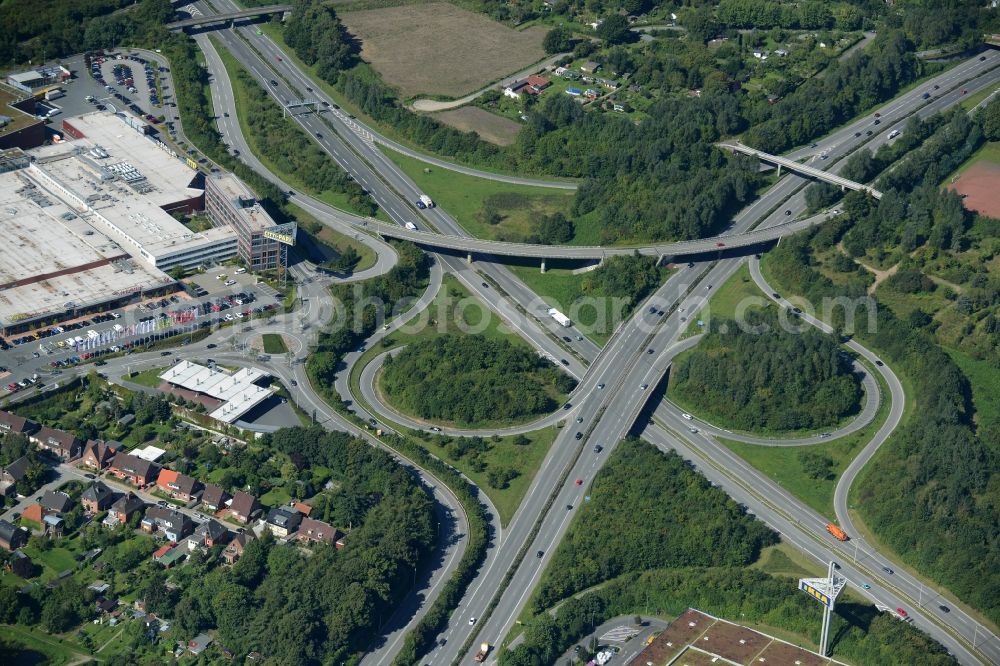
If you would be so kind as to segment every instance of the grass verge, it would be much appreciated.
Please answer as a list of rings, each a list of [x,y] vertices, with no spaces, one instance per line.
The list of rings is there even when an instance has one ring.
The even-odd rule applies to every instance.
[[[288,352],[288,348],[280,334],[268,333],[262,334],[262,340],[264,352],[268,354],[284,354]]]

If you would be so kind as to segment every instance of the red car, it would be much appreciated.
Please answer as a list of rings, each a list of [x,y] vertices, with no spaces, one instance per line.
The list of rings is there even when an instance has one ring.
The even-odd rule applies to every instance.
[[[725,247],[725,244],[721,242],[719,242],[715,244],[717,245],[715,246],[720,247]]]
[[[896,611],[899,616],[903,618],[909,617],[906,611],[902,608],[897,608]]]
[[[577,486],[581,486],[583,482],[582,479],[578,479],[574,482]]]

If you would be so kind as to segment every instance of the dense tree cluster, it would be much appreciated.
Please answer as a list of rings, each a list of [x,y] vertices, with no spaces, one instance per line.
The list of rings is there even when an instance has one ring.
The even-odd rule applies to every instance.
[[[912,45],[901,31],[893,31],[879,36],[867,49],[856,52],[843,61],[832,61],[823,77],[814,77],[804,82],[777,103],[768,108],[758,105],[748,118],[752,126],[743,137],[746,143],[771,153],[779,153],[786,149],[806,142],[848,121],[860,112],[892,97],[901,89],[918,78],[924,72],[921,63],[915,56]]]
[[[558,406],[553,396],[557,380],[564,374],[547,360],[505,339],[496,339],[470,335],[446,335],[408,345],[398,356],[385,359],[381,383],[387,395],[404,409],[430,420],[441,420],[467,424],[516,421],[550,412]],[[572,388],[562,379],[563,388]]]
[[[606,258],[597,269],[586,274],[581,285],[582,292],[589,296],[627,299],[629,310],[655,290],[661,284],[661,272],[658,266],[658,258],[636,254],[631,256],[621,255]]]
[[[341,71],[355,62],[357,47],[332,8],[319,0],[295,0],[290,17],[286,23],[284,34],[285,41],[307,65],[316,65],[316,72],[319,77],[331,83],[336,81]]]
[[[776,535],[761,523],[748,516],[723,492],[710,486],[706,480],[691,470],[681,458],[672,452],[664,454],[650,444],[636,440],[627,440],[619,445],[612,458],[600,471],[588,493],[593,500],[583,506],[560,545],[533,602],[536,612],[552,606],[560,600],[602,581],[624,573],[664,567],[719,566],[741,566],[756,561],[761,548],[776,541]]]
[[[789,331],[780,326],[774,314],[750,312],[742,325],[727,320],[714,326],[697,347],[674,363],[671,380],[671,392],[686,405],[691,405],[708,420],[743,430],[791,430],[831,426],[858,409],[861,392],[858,379],[853,374],[849,363],[841,354],[836,340],[810,327],[798,332]],[[766,332],[756,331],[759,326],[767,326]]]

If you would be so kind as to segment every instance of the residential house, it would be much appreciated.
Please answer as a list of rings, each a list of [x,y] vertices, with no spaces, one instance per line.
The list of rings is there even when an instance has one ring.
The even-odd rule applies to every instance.
[[[625,108],[624,104],[620,103],[614,103],[613,106],[613,110],[616,112],[625,112]]]
[[[202,506],[211,511],[217,511],[223,507],[229,496],[222,487],[214,484],[205,484],[201,499]]]
[[[210,519],[197,527],[192,538],[188,540],[189,548],[193,550],[198,547],[211,548],[218,544],[224,544],[229,540],[230,534],[228,530],[221,524],[214,520]]]
[[[141,524],[142,530],[150,534],[159,530],[172,542],[178,542],[192,532],[194,526],[192,521],[187,515],[169,507],[153,506],[147,510]]]
[[[110,614],[117,609],[119,604],[117,600],[101,597],[95,600],[95,609],[102,614]]]
[[[104,522],[107,525],[112,526],[120,524],[127,524],[135,514],[142,512],[145,507],[144,501],[133,493],[129,492],[122,496],[112,504],[108,515]]]
[[[295,536],[296,540],[330,544],[328,545],[334,545],[340,535],[339,531],[334,527],[322,521],[306,517],[302,519]]]
[[[28,456],[23,456],[4,467],[0,469],[0,495],[5,496],[12,496],[16,495],[16,484],[24,478],[30,463]]]
[[[53,491],[46,491],[41,500],[41,505],[45,508],[47,512],[53,512],[59,514],[65,513],[71,509],[73,505],[71,498],[66,493]]]
[[[580,66],[580,70],[585,73],[594,73],[600,69],[601,65],[595,61],[587,61]]]
[[[769,52],[765,50],[756,50],[752,52],[754,57],[761,60],[766,60],[769,56]]]
[[[313,507],[305,503],[297,501],[291,501],[290,505],[292,509],[307,517],[311,515]]]
[[[28,419],[6,411],[0,410],[0,434],[18,434],[31,435],[39,429],[38,424]]]
[[[25,508],[21,516],[22,519],[36,523],[40,526],[42,525],[42,520],[45,514],[45,510],[40,503],[34,503]]]
[[[118,442],[113,441],[93,440],[88,440],[84,448],[80,463],[83,466],[98,470],[103,470],[110,464],[116,454],[122,449],[122,445]]]
[[[168,543],[153,553],[153,560],[167,568],[169,568],[187,556],[187,552],[183,548]]]
[[[234,535],[229,541],[222,554],[223,560],[229,565],[234,564],[242,555],[247,544],[256,537],[250,532],[241,532]]]
[[[45,534],[57,538],[62,536],[65,528],[65,523],[62,517],[55,514],[48,514],[43,517],[42,523]]]
[[[174,498],[186,502],[190,501],[201,485],[196,479],[169,469],[162,469],[159,474],[156,483],[159,489]]]
[[[302,519],[302,515],[297,512],[291,511],[283,507],[271,509],[267,516],[266,521],[267,526],[276,537],[280,538],[284,538],[288,536],[297,529]]]
[[[508,86],[504,87],[503,91],[503,95],[514,99],[519,99],[522,93],[526,92],[527,82],[522,80],[523,81],[517,81]]]
[[[36,574],[36,568],[30,558],[22,550],[14,550],[6,561],[4,567],[5,570],[14,574],[23,579],[33,578]]]
[[[234,493],[229,509],[231,516],[236,520],[243,523],[248,523],[252,516],[259,508],[257,500],[253,495],[240,491]]]
[[[43,426],[28,438],[41,449],[50,453],[64,461],[72,460],[80,455],[82,448],[82,441],[71,433]]]
[[[551,85],[551,82],[547,79],[538,75],[530,75],[527,79],[527,92],[534,94],[540,94],[545,89]]]
[[[5,520],[0,519],[0,548],[10,551],[16,550],[27,542],[27,531],[23,530],[9,522]]]
[[[159,473],[159,468],[156,464],[144,459],[120,451],[114,457],[110,465],[110,472],[119,479],[125,480],[139,487],[143,487],[153,482]]]
[[[213,639],[205,633],[202,633],[197,636],[188,642],[188,650],[195,655],[199,655],[212,644]]]
[[[593,89],[588,89],[584,92],[584,96],[591,100],[596,100],[599,95],[597,91]]]
[[[775,49],[774,54],[780,57],[784,57],[788,55],[788,51],[784,49]]]
[[[97,513],[111,506],[114,500],[114,492],[106,485],[102,481],[97,481],[82,492],[81,497],[81,503],[85,510],[91,513]]]

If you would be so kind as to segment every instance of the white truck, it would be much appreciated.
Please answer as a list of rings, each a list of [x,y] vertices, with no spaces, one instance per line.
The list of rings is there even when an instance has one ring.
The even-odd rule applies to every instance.
[[[435,205],[431,198],[424,194],[419,195],[419,201],[423,203],[427,208],[433,208]]]
[[[60,89],[58,88],[47,91],[44,96],[46,100],[52,100],[60,98],[64,96],[64,92]]]
[[[549,316],[550,316],[561,325],[565,327],[570,327],[573,323],[569,318],[558,310],[554,308],[550,308],[548,311]]]
[[[406,222],[404,225],[405,228],[409,230],[418,230],[418,227],[412,222]]]

